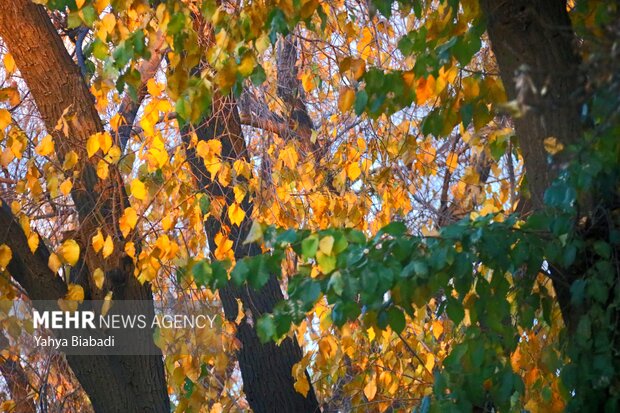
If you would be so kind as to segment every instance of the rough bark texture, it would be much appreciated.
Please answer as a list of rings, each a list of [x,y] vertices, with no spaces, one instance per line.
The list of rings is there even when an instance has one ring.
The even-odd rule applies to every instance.
[[[581,90],[578,70],[580,61],[574,50],[574,34],[567,11],[566,0],[519,0],[503,1],[481,0],[481,6],[487,18],[487,28],[493,51],[497,59],[502,79],[509,99],[518,101],[526,110],[523,116],[514,119],[515,128],[522,154],[533,208],[538,209],[542,207],[544,194],[557,173],[557,167],[567,160],[560,155],[550,164],[544,146],[544,139],[554,137],[565,146],[577,143],[581,137],[580,106],[578,94]],[[570,284],[581,274],[568,275],[554,274],[553,283],[565,322],[570,328],[572,317],[570,306]]]
[[[242,375],[244,392],[253,411],[257,413],[270,412],[311,412],[320,411],[313,388],[305,398],[293,388],[294,380],[292,374],[292,368],[303,356],[301,349],[296,341],[287,337],[278,347],[273,343],[264,344],[260,342],[254,327],[242,319],[236,335],[243,345],[237,355]],[[234,98],[217,96],[213,98],[212,113],[203,123],[194,128],[199,139],[204,140],[216,138],[222,142],[222,159],[231,163],[238,159],[247,159],[248,155]],[[259,292],[249,288],[236,288],[231,285],[219,290],[226,317],[230,320],[235,320],[237,316],[237,298],[242,300],[246,313],[251,313],[254,321],[263,313],[271,311],[276,303],[284,298],[277,278],[273,275]],[[236,259],[261,253],[255,244],[247,245],[243,244],[251,225],[252,205],[247,195],[242,204],[246,215],[240,226],[232,225],[223,214],[222,220],[230,229],[228,236],[234,243],[233,247]],[[188,149],[188,157],[200,187],[214,199],[220,197],[224,198],[227,204],[231,204],[234,199],[233,186],[221,187],[217,181],[213,181],[205,168],[201,158],[197,157],[193,149]],[[212,252],[216,247],[214,241],[215,235],[221,231],[223,225],[219,218],[211,217],[204,223]],[[188,136],[190,129],[184,129],[184,135]]]
[[[581,135],[581,127],[578,94],[581,90],[578,75],[580,61],[574,50],[574,35],[566,8],[566,1],[560,0],[538,1],[533,0],[499,1],[484,0],[480,2],[487,17],[487,27],[493,50],[499,65],[501,77],[509,99],[516,100],[527,109],[523,116],[513,119],[525,165],[529,187],[534,208],[542,207],[544,193],[555,176],[555,172],[548,164],[548,154],[544,148],[544,138],[555,137],[566,146],[577,142]]]
[[[110,178],[102,182],[96,175],[96,157],[89,159],[85,150],[85,142],[91,134],[104,131],[92,98],[78,68],[67,52],[60,37],[51,23],[45,9],[26,0],[3,1],[3,10],[0,14],[0,32],[33,96],[47,129],[55,138],[58,158],[62,160],[69,151],[73,150],[79,155],[78,172],[71,195],[77,211],[80,225],[75,240],[81,244],[82,258],[87,266],[79,272],[86,275],[81,281],[87,298],[102,298],[108,290],[113,290],[115,299],[152,300],[149,284],[141,285],[133,275],[133,264],[123,253],[121,233],[116,224],[127,202],[118,170],[110,167]],[[99,412],[125,412],[130,411],[169,412],[169,403],[161,356],[103,357],[67,356],[71,367],[90,398],[95,410]],[[26,290],[32,300],[56,300],[64,295],[65,288],[60,279],[47,268],[48,252],[41,242],[36,254],[31,254],[19,225],[5,206],[0,213],[3,228],[10,228],[0,235],[12,249],[14,258],[9,265],[9,272]],[[105,260],[90,248],[90,238],[100,229],[115,238],[115,253]],[[91,274],[98,267],[106,272],[106,284],[103,290],[95,289]],[[68,136],[53,129],[64,113],[71,116],[67,121]]]

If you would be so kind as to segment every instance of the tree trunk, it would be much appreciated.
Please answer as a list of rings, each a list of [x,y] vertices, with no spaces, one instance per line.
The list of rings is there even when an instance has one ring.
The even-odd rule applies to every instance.
[[[275,304],[284,298],[277,277],[273,274],[266,285],[259,291],[249,288],[237,288],[231,285],[219,290],[227,319],[235,320],[238,312],[237,299],[242,300],[246,313],[246,319],[242,320],[237,331],[237,337],[243,344],[237,355],[242,375],[244,392],[253,411],[257,413],[272,412],[315,412],[320,410],[313,388],[305,398],[294,389],[294,380],[292,374],[292,366],[300,361],[303,355],[297,341],[287,338],[279,345],[273,343],[261,344],[254,326],[247,323],[247,313],[251,311],[252,317],[255,321],[261,314],[272,311]],[[231,164],[238,159],[248,160],[248,156],[235,100],[230,97],[222,97],[215,94],[212,105],[212,115],[194,129],[200,141],[217,138],[222,142],[222,160]],[[236,259],[261,253],[259,247],[254,244],[243,245],[251,226],[252,204],[247,195],[241,204],[246,216],[240,226],[233,225],[228,220],[225,208],[221,218],[210,216],[205,223],[205,228],[209,241],[211,251],[215,250],[214,238],[222,229],[222,222],[230,228],[228,236],[233,242],[233,247]],[[197,157],[193,148],[188,148],[188,158],[199,185],[212,198],[223,197],[229,206],[234,200],[233,186],[224,187],[212,181],[201,158]],[[187,140],[191,132],[191,128],[184,128],[183,133]]]
[[[81,271],[87,279],[80,280],[87,298],[101,298],[111,289],[115,299],[153,301],[149,284],[141,285],[133,275],[133,263],[123,252],[123,238],[116,224],[121,213],[128,204],[120,174],[116,168],[110,167],[110,178],[101,181],[96,174],[96,158],[88,158],[85,148],[87,137],[103,130],[93,99],[78,69],[67,52],[61,39],[51,23],[45,9],[26,0],[3,1],[3,10],[0,14],[0,35],[7,45],[35,101],[49,133],[54,134],[58,157],[61,161],[69,151],[74,150],[79,155],[78,172],[71,194],[80,223],[76,238],[81,247],[81,256],[87,267]],[[68,356],[68,361],[97,412],[170,412],[162,356]],[[48,251],[41,242],[35,254],[30,253],[18,223],[5,205],[0,213],[4,228],[12,228],[13,235],[4,234],[3,241],[13,250],[13,258],[9,265],[9,272],[26,290],[32,300],[55,300],[64,296],[66,289],[61,280],[47,268]],[[114,253],[105,260],[90,247],[90,239],[100,229],[115,239]],[[92,274],[96,268],[102,268],[107,275],[104,290],[95,289]],[[53,130],[65,111],[72,116],[67,122],[68,136]]]
[[[568,14],[565,0],[504,0],[500,1],[482,0],[481,5],[487,19],[487,28],[493,51],[499,64],[501,77],[509,99],[516,100],[526,109],[522,116],[514,118],[515,128],[524,162],[533,209],[541,209],[545,191],[557,174],[559,167],[568,160],[562,153],[555,157],[553,165],[548,162],[548,154],[544,147],[544,140],[552,136],[566,147],[579,141],[581,137],[580,104],[578,93],[582,90],[578,72],[580,61],[574,49],[574,34]],[[560,274],[554,274],[553,282],[565,323],[570,327],[575,314],[571,314],[570,303],[570,285],[579,274],[569,275],[563,280]]]

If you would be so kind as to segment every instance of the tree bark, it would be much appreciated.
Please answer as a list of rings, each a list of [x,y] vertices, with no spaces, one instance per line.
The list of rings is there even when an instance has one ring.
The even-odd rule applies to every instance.
[[[81,281],[87,298],[103,298],[108,290],[113,290],[114,299],[153,300],[149,284],[141,285],[133,275],[133,262],[123,253],[123,238],[117,224],[119,216],[128,204],[120,174],[116,168],[110,167],[110,178],[101,181],[96,174],[96,157],[88,158],[85,148],[86,140],[93,134],[104,130],[88,89],[77,67],[67,52],[61,39],[51,23],[45,9],[27,0],[10,0],[3,3],[3,10],[0,14],[0,32],[33,96],[47,129],[55,138],[58,158],[62,160],[69,151],[74,150],[79,155],[78,172],[71,195],[78,213],[79,223],[76,240],[81,246],[81,255],[88,268],[81,271],[88,278]],[[91,400],[96,412],[124,412],[128,411],[169,412],[169,402],[161,356],[104,356],[100,357],[68,356],[68,362]],[[46,257],[50,255],[41,242],[35,254],[31,254],[24,241],[25,237],[9,210],[4,206],[0,216],[11,230],[4,234],[4,240],[14,253],[8,270],[25,289],[32,300],[55,300],[64,296],[66,289],[59,278],[48,269]],[[114,253],[105,260],[90,247],[90,239],[100,229],[115,239]],[[91,275],[96,268],[102,268],[106,274],[106,284],[103,290],[96,289]],[[53,129],[65,112],[71,116],[66,120],[68,128],[67,136]]]
[[[558,169],[567,161],[566,151],[555,157],[552,164],[547,161],[549,156],[544,147],[544,140],[552,136],[566,147],[579,141],[581,137],[580,106],[579,93],[582,89],[578,73],[580,62],[574,48],[574,34],[568,14],[566,0],[504,0],[500,1],[482,0],[481,5],[487,19],[487,28],[493,51],[499,64],[500,74],[509,99],[516,100],[526,110],[521,116],[513,119],[526,171],[531,203],[534,210],[542,208],[544,193],[558,173]],[[564,274],[565,279],[560,279],[561,274],[554,274],[553,283],[565,323],[570,329],[575,317],[570,307],[570,285],[580,274]]]
[[[237,355],[242,375],[244,393],[253,411],[257,413],[272,412],[316,412],[320,410],[313,388],[305,398],[294,389],[294,379],[292,375],[292,367],[304,357],[297,341],[287,337],[279,346],[273,343],[261,344],[254,327],[248,323],[247,313],[251,312],[254,321],[262,314],[272,311],[275,304],[284,298],[276,276],[272,275],[267,284],[259,291],[249,288],[236,288],[232,284],[219,291],[227,319],[235,320],[238,314],[237,299],[241,299],[247,315],[237,328],[237,337],[243,344]],[[235,100],[230,97],[223,97],[215,94],[212,104],[212,115],[194,129],[199,140],[219,139],[222,144],[222,161],[232,163],[238,159],[249,160]],[[261,250],[255,244],[243,245],[251,226],[252,204],[247,195],[241,204],[246,216],[239,226],[231,224],[228,220],[225,208],[221,218],[210,216],[205,223],[205,227],[211,251],[217,249],[213,239],[222,229],[222,222],[230,228],[228,236],[233,242],[234,255],[236,259],[259,254]],[[197,157],[193,148],[188,148],[188,157],[199,186],[213,198],[221,197],[226,200],[226,205],[230,205],[234,200],[233,186],[224,187],[213,181],[205,168],[201,158]],[[182,132],[187,139],[191,133],[191,128],[185,128]]]

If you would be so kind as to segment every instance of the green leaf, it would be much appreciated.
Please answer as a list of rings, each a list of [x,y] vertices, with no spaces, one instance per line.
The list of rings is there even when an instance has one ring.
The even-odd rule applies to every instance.
[[[319,239],[317,235],[311,235],[302,241],[302,253],[303,257],[308,258],[314,258],[318,249],[319,243]]]
[[[361,115],[364,111],[368,102],[368,95],[366,91],[365,90],[361,90],[356,93],[356,97],[354,105],[354,107],[356,115]]]
[[[276,334],[276,325],[274,321],[273,316],[267,315],[262,315],[258,320],[256,325],[257,333],[259,339],[262,343],[266,343],[270,341],[275,338]]]
[[[388,311],[388,322],[390,326],[395,332],[399,334],[403,331],[405,327],[406,321],[405,317],[402,311],[395,307],[391,307]]]
[[[231,279],[236,286],[241,286],[247,280],[250,270],[250,268],[247,263],[247,259],[246,258],[237,261],[235,266],[231,273]]]
[[[206,260],[202,260],[194,264],[192,268],[192,273],[196,284],[202,286],[206,286],[210,284],[212,278],[213,272],[210,264]]]

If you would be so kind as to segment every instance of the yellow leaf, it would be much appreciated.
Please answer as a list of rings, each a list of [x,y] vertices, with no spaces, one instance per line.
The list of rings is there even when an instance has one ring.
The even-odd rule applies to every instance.
[[[241,299],[237,298],[236,297],[237,305],[237,316],[234,322],[236,325],[240,325],[241,322],[245,316],[243,303],[242,303]]]
[[[432,323],[432,332],[434,337],[438,340],[439,338],[442,334],[444,330],[443,325],[440,320],[434,320]]]
[[[105,240],[102,253],[103,253],[103,257],[105,258],[109,257],[112,253],[114,249],[114,245],[112,237],[108,235]]]
[[[10,75],[15,72],[16,68],[15,60],[11,54],[7,52],[4,57],[3,59],[5,70],[7,73],[7,75]]]
[[[250,75],[254,69],[256,63],[253,55],[249,53],[246,53],[243,57],[240,64],[237,68],[238,72],[243,76],[246,77]]]
[[[165,89],[165,85],[156,82],[154,78],[150,78],[147,82],[147,88],[148,92],[151,97],[158,97],[163,91]]]
[[[89,158],[93,156],[100,148],[98,133],[90,136],[87,141],[86,145],[87,153]]]
[[[319,245],[319,249],[322,253],[326,255],[330,255],[331,254],[334,242],[335,241],[333,236],[325,236],[320,240]]]
[[[228,258],[231,259],[235,257],[232,250],[233,245],[233,241],[229,239],[223,234],[221,233],[216,234],[214,240],[217,247],[214,253],[216,259],[221,260]]]
[[[10,248],[6,244],[2,244],[1,246],[0,244],[0,268],[5,269],[8,265],[12,258],[12,252]]]
[[[84,291],[82,286],[77,284],[71,284],[73,283],[69,284],[67,293],[65,296],[65,300],[76,301],[81,303],[84,299]]]
[[[163,217],[161,221],[162,228],[164,231],[168,231],[172,226],[174,223],[173,218],[169,215],[167,215]]]
[[[136,199],[143,200],[146,198],[146,188],[143,182],[142,183],[139,179],[135,179],[131,182],[130,187],[130,191],[131,193]]]
[[[66,179],[66,180],[62,182],[60,186],[60,191],[64,194],[62,195],[68,196],[72,188],[72,183],[70,179]]]
[[[351,163],[347,165],[347,176],[353,181],[355,181],[361,174],[361,170],[360,166],[358,162],[351,162]]]
[[[62,264],[59,258],[55,253],[51,253],[51,254],[48,260],[48,267],[53,271],[51,272],[57,273],[60,268]]]
[[[97,164],[97,175],[100,179],[105,180],[109,175],[109,165],[105,160],[101,159],[100,159]]]
[[[42,156],[46,156],[50,154],[54,151],[54,143],[53,139],[51,135],[47,134],[39,143],[35,149],[36,153]]]
[[[31,232],[28,236],[28,244],[31,251],[33,253],[37,250],[39,243],[39,237],[37,233],[35,232]]]
[[[280,151],[279,158],[289,169],[293,170],[295,169],[299,159],[297,152],[293,144],[289,143],[284,150]]]
[[[129,242],[125,244],[124,250],[127,255],[132,258],[135,258],[135,246],[133,242]]]
[[[352,88],[344,87],[340,91],[338,102],[338,106],[341,112],[346,112],[352,107],[355,100],[355,92]]]
[[[113,13],[109,13],[102,17],[101,23],[107,33],[112,33],[115,27],[116,23],[116,18]]]
[[[549,137],[544,140],[544,147],[547,152],[551,155],[554,155],[563,150],[564,148],[563,144],[558,141],[555,137]]]
[[[251,168],[249,164],[245,161],[241,159],[237,159],[233,164],[233,168],[237,176],[242,176],[246,178],[250,178],[251,174]]]
[[[78,156],[76,152],[72,150],[65,155],[65,159],[63,165],[63,169],[66,170],[72,169],[77,163],[78,161]]]
[[[306,372],[304,366],[300,363],[296,363],[292,369],[292,375],[295,379],[294,387],[296,391],[306,397],[306,396],[310,389],[309,383],[307,379]]]
[[[245,196],[247,192],[242,186],[238,185],[233,188],[233,189],[235,201],[238,203],[241,203],[245,197]]]
[[[91,241],[94,252],[97,253],[103,248],[104,242],[105,241],[102,233],[99,229],[96,235],[92,237]]]
[[[209,413],[221,413],[223,412],[223,408],[222,404],[218,402],[218,403],[213,404],[213,405],[210,410]]]
[[[303,88],[306,92],[309,92],[313,90],[316,86],[314,78],[314,76],[311,72],[307,71],[301,75],[301,80]]]
[[[428,101],[434,94],[435,83],[435,79],[431,74],[427,77],[422,77],[417,80],[416,93],[416,101],[418,105],[422,105]]]
[[[112,138],[110,134],[106,132],[102,132],[97,134],[100,149],[101,149],[104,154],[107,154],[113,144],[113,142]]]
[[[209,146],[206,141],[202,140],[197,143],[196,148],[196,154],[200,157],[204,159],[206,157],[210,154],[210,151]]]
[[[93,279],[97,288],[102,289],[105,278],[105,274],[101,268],[97,268],[93,273]]]
[[[120,160],[122,154],[120,148],[116,145],[114,145],[109,149],[107,158],[105,159],[108,160],[108,158],[110,162],[115,164],[116,163]]]
[[[7,149],[3,150],[1,155],[0,156],[0,162],[5,169],[13,160],[15,157],[11,151],[10,149],[6,148]]]
[[[455,152],[451,152],[448,156],[446,160],[446,166],[447,166],[450,173],[453,173],[456,168],[458,164],[458,156]]]
[[[521,368],[521,354],[520,349],[518,346],[517,348],[513,353],[510,360],[512,369],[515,373],[519,373]]]
[[[376,395],[377,391],[377,388],[376,377],[373,376],[368,382],[364,388],[363,390],[364,394],[369,401],[373,400]]]
[[[373,327],[369,327],[367,330],[369,341],[371,341],[371,342],[375,339],[376,335],[376,334]]]
[[[64,241],[58,250],[58,254],[62,261],[72,266],[76,264],[79,258],[80,252],[80,248],[76,241],[72,239]]]
[[[0,411],[5,412],[12,412],[16,411],[16,402],[12,400],[4,400],[0,405]]]
[[[434,354],[430,353],[427,353],[426,355],[426,359],[425,368],[430,372],[432,372],[435,364],[435,359]]]
[[[131,206],[125,209],[123,214],[119,220],[119,226],[124,237],[126,237],[131,230],[136,226],[138,218],[136,211]]]
[[[84,5],[86,0],[76,0],[76,5],[78,10],[81,9],[83,5]]]
[[[104,301],[102,305],[101,311],[101,315],[105,317],[109,311],[112,305],[112,300],[113,292],[109,291],[104,298]]]
[[[0,109],[0,129],[3,129],[10,124],[11,124],[12,119],[9,111],[5,109]]]
[[[228,216],[230,221],[233,225],[237,225],[239,226],[243,220],[245,216],[245,212],[244,211],[239,204],[235,202],[235,203],[231,204],[228,209]]]
[[[326,336],[319,341],[319,350],[323,358],[327,360],[335,356],[337,352],[338,347],[332,336]]]
[[[373,34],[370,28],[364,27],[362,31],[362,39],[359,40],[357,44],[357,49],[361,57],[364,61],[368,61],[369,57],[372,55],[373,49],[372,45],[373,41]]]

